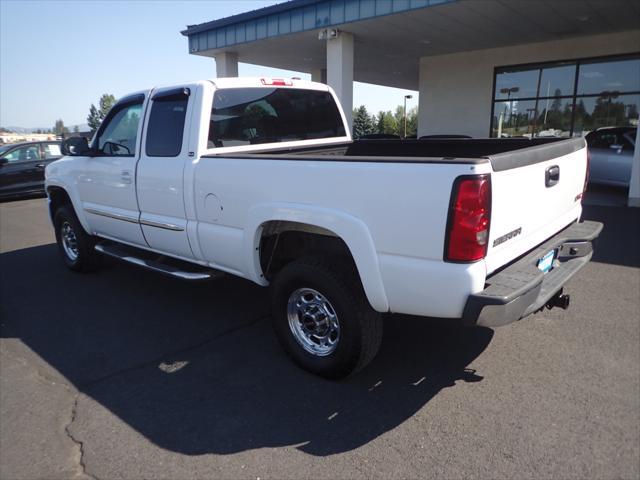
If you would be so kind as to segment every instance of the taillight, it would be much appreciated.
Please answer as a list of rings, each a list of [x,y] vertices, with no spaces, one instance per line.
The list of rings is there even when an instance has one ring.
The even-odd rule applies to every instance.
[[[261,82],[263,85],[276,86],[292,86],[293,82],[288,80],[282,79],[261,78]]]
[[[471,262],[479,260],[486,256],[489,235],[491,200],[491,184],[489,175],[477,175],[475,176],[462,176],[457,178],[454,183],[450,206],[445,245],[445,260],[455,262]]]

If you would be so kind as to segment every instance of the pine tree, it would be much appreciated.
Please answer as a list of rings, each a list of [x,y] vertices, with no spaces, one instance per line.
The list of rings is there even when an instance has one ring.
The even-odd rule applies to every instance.
[[[374,123],[372,118],[369,114],[365,106],[362,105],[353,111],[353,137],[358,138],[370,134],[374,132]]]
[[[64,123],[62,119],[58,119],[57,121],[56,119],[55,125],[53,131],[57,136],[61,136],[69,132],[68,128],[64,126]]]
[[[418,107],[413,107],[407,111],[407,137],[417,136],[418,118]]]
[[[103,94],[99,100],[99,109],[93,104],[91,104],[89,114],[87,118],[87,122],[91,132],[95,132],[100,126],[102,122],[113,105],[115,104],[116,100],[114,96],[110,94]]]
[[[392,133],[401,137],[404,137],[404,105],[398,105],[395,110],[393,117],[393,131],[386,133]],[[417,135],[418,110],[416,106],[412,108],[408,108],[406,113],[407,119],[406,133],[407,137],[411,137]]]
[[[391,134],[398,135],[398,126],[395,118],[393,114],[389,111],[386,112],[380,111],[377,117],[377,133],[384,134]]]

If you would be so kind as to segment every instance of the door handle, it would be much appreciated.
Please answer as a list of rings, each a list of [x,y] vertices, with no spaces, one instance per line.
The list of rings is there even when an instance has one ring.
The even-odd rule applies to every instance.
[[[554,166],[548,167],[545,172],[545,185],[547,188],[551,187],[555,185],[559,182],[560,178],[560,170],[559,166],[555,165]]]
[[[131,172],[126,170],[121,172],[121,180],[126,184],[131,184],[132,182],[131,176]]]
[[[39,169],[43,169],[45,168],[45,164],[36,164],[36,168]]]

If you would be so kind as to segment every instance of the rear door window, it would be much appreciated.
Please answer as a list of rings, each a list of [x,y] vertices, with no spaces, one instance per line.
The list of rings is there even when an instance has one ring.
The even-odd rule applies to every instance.
[[[346,136],[341,115],[332,95],[327,91],[319,91],[290,88],[230,88],[216,91],[213,99],[208,138],[208,148],[223,147]]]
[[[146,142],[146,155],[152,157],[174,157],[179,155],[182,149],[186,114],[189,96],[189,89],[180,88],[169,92],[164,92],[154,96],[148,126]]]

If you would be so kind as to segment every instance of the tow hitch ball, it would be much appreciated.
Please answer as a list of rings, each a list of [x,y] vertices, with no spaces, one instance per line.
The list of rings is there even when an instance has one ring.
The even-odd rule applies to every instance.
[[[565,310],[569,308],[570,302],[570,295],[563,293],[562,288],[547,302],[546,306],[549,310],[555,307],[559,307]]]

